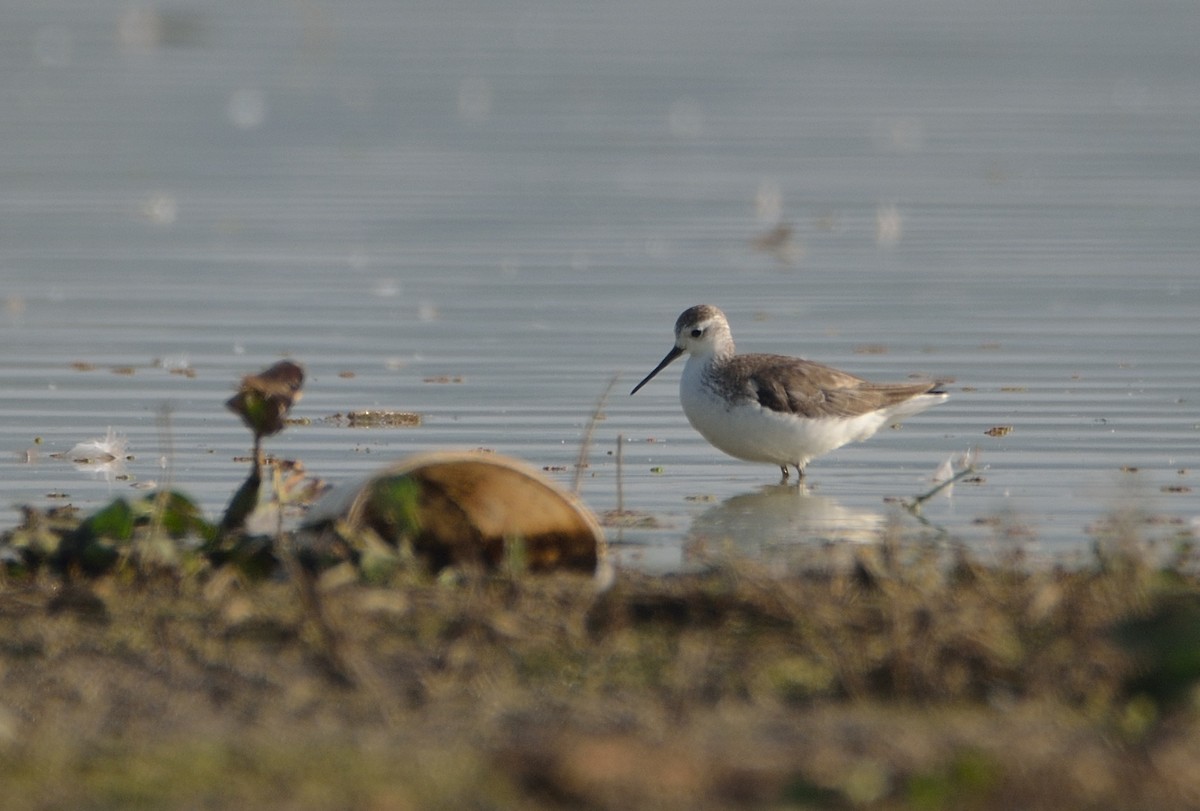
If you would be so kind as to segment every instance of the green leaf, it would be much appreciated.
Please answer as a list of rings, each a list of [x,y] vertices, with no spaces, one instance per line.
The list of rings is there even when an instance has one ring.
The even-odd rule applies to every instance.
[[[392,537],[410,536],[419,532],[421,527],[421,514],[420,507],[421,483],[411,475],[392,478],[382,478],[373,483],[369,503],[371,513],[390,528]]]
[[[81,534],[95,538],[104,538],[116,541],[127,542],[132,540],[135,524],[135,512],[123,498],[119,498],[88,518],[80,528]]]
[[[194,534],[206,539],[213,537],[215,529],[204,517],[200,508],[188,497],[176,491],[163,494],[148,496],[146,501],[158,510],[157,519],[165,532],[175,540]]]

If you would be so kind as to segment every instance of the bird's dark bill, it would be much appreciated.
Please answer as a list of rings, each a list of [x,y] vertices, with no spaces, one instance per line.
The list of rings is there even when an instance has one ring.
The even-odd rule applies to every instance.
[[[631,390],[630,395],[634,394],[668,365],[682,354],[684,350],[675,345],[667,354],[659,364],[639,383]]]

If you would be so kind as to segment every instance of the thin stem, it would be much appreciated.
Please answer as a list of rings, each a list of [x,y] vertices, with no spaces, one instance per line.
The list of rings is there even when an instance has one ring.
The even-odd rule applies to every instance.
[[[585,469],[596,424],[599,420],[606,399],[620,376],[619,373],[613,375],[598,399],[589,419],[584,435],[581,441],[579,455],[577,459],[575,473],[572,485],[572,490],[577,496],[580,491],[583,470]]]
[[[955,474],[950,478],[935,485],[932,489],[909,500],[903,502],[905,508],[915,515],[919,513],[921,507],[924,503],[943,490],[970,474],[975,473],[976,469],[973,465],[968,465],[967,467]]]

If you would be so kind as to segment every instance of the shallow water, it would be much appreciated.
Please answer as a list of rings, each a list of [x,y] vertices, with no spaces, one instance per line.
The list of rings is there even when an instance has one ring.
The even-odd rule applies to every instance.
[[[697,550],[730,545],[771,556],[799,541],[870,539],[891,521],[917,526],[891,499],[923,493],[943,459],[979,447],[982,478],[926,505],[928,522],[985,550],[1019,541],[1040,554],[1084,552],[1109,514],[1134,506],[1156,519],[1140,531],[1167,539],[1198,531],[1200,268],[1200,20],[1186,4],[1117,4],[1068,16],[1031,2],[950,15],[931,3],[613,3],[570,9],[527,3],[256,5],[220,2],[158,8],[53,1],[12,12],[1,33],[0,137],[1,425],[9,452],[0,463],[5,505],[96,504],[155,482],[185,489],[216,516],[243,474],[249,435],[221,406],[238,377],[289,355],[310,374],[296,417],[311,418],[266,445],[334,483],[358,477],[409,451],[483,446],[527,460],[568,484],[591,411],[617,372],[597,428],[582,495],[598,513],[617,507],[616,443],[623,436],[622,506],[654,517],[658,528],[609,530],[623,561],[652,568],[681,566]],[[678,406],[674,368],[631,398],[626,393],[666,352],[677,313],[700,301],[724,308],[741,350],[802,354],[880,380],[920,373],[953,378],[951,401],[809,467],[809,493],[778,490],[776,469],[725,458],[690,430]],[[111,427],[130,442],[124,480],[52,458]],[[351,429],[324,418],[365,407],[419,412],[417,428]],[[780,220],[793,226],[793,244],[773,256],[751,242]]]

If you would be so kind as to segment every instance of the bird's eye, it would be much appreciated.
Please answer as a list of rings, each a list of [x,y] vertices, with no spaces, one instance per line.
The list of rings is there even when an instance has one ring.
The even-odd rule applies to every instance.
[[[699,328],[694,328],[691,332],[691,337],[697,338],[703,335],[703,330]]]

